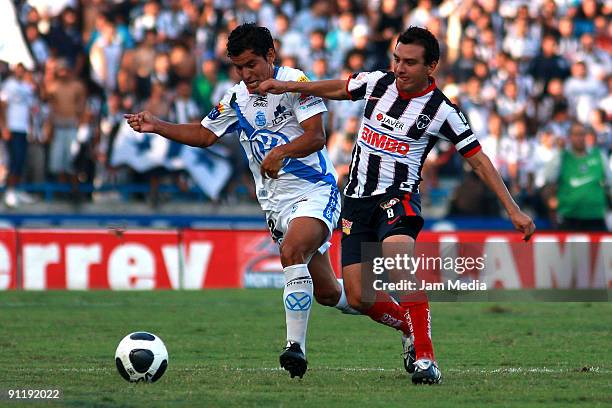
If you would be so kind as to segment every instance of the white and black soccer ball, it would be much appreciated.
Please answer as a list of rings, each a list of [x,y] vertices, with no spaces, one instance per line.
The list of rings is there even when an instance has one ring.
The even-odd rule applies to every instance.
[[[122,339],[117,348],[115,355],[115,362],[120,375],[126,380],[130,382],[155,382],[163,375],[167,368],[168,362],[168,352],[162,340],[157,336],[151,333],[145,332],[135,332],[129,334]]]

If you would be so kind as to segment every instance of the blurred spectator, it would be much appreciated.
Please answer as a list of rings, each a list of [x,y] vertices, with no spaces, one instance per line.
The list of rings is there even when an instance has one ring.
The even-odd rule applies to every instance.
[[[75,76],[65,60],[58,60],[56,66],[55,77],[46,86],[46,96],[49,100],[50,110],[49,120],[52,131],[49,154],[49,170],[56,178],[61,183],[73,182],[73,189],[76,179],[69,177],[74,175],[73,160],[74,156],[70,148],[76,140],[78,126],[81,122],[86,105],[87,92],[83,81]]]
[[[14,208],[22,204],[30,204],[35,200],[25,192],[16,190],[21,180],[25,167],[28,144],[28,134],[31,130],[32,120],[31,114],[35,101],[34,87],[25,79],[26,71],[22,64],[18,64],[15,68],[12,76],[3,83],[0,92],[0,129],[2,133],[2,139],[6,142],[9,162],[7,189],[4,196],[4,202],[7,207]]]
[[[451,68],[451,72],[457,82],[462,82],[467,81],[467,79],[474,75],[474,67],[477,62],[476,51],[476,43],[474,39],[466,37],[461,41],[460,56],[453,64]]]
[[[93,43],[89,53],[89,59],[91,66],[91,71],[92,79],[105,90],[112,91],[116,89],[117,85],[117,74],[119,69],[124,46],[121,38],[118,34],[115,26],[113,22],[107,18],[102,18],[99,27],[100,31],[100,35]]]
[[[516,197],[518,202],[525,204],[529,203],[534,195],[532,158],[534,153],[535,147],[533,141],[528,137],[527,130],[527,125],[524,118],[518,116],[509,126],[509,132],[510,136],[504,139],[502,143],[502,151],[507,163],[508,173],[509,189],[512,195]]]
[[[530,61],[528,72],[536,81],[538,89],[542,92],[546,89],[550,80],[556,78],[564,80],[569,76],[570,70],[569,62],[562,57],[557,52],[557,41],[553,34],[546,34],[542,40],[540,53],[535,58]]]
[[[598,148],[587,149],[586,142],[586,132],[584,126],[577,122],[573,122],[570,129],[568,149],[560,151],[550,163],[547,169],[547,180],[556,186],[556,196],[550,200],[549,205],[556,210],[560,221],[560,229],[572,231],[607,231],[605,216],[608,206],[607,196],[612,180],[612,175],[607,164],[607,159]]]
[[[565,82],[564,93],[570,105],[572,115],[578,119],[581,123],[588,123],[589,116],[592,110],[596,108],[599,100],[605,96],[605,88],[603,83],[588,72],[586,64],[582,61],[578,61],[572,65],[571,72],[571,77]]]
[[[340,69],[348,51],[354,47],[352,32],[352,29],[355,24],[355,19],[352,13],[346,12],[341,14],[338,20],[338,26],[327,34],[325,38],[325,45],[328,50],[333,50],[330,56],[330,68],[336,71]]]
[[[583,61],[588,68],[591,75],[600,80],[605,79],[606,74],[612,72],[612,58],[609,53],[606,52],[596,46],[593,34],[589,33],[585,33],[580,38],[580,47],[578,51],[575,55],[575,61]]]
[[[612,147],[612,126],[609,121],[606,120],[606,112],[602,109],[594,109],[591,113],[589,123],[590,127],[594,133],[596,138],[596,143],[602,151],[606,154],[610,154]]]
[[[503,147],[504,126],[502,118],[496,112],[492,112],[488,117],[487,126],[487,132],[486,136],[479,138],[483,152],[487,154],[495,168],[497,169],[501,176],[506,181],[508,181],[508,173],[507,158],[503,151]]]
[[[31,23],[27,25],[25,31],[26,39],[30,46],[33,55],[38,65],[43,67],[49,57],[49,48],[46,43],[41,37],[36,24]]]
[[[475,135],[480,138],[485,136],[490,108],[482,96],[482,85],[478,78],[474,76],[467,81],[464,91],[460,98],[460,103],[462,110],[466,115],[472,129]]]
[[[559,31],[560,35],[559,44],[559,52],[566,60],[571,60],[578,50],[579,46],[578,40],[574,33],[574,25],[571,18],[569,16],[565,16],[559,20]]]
[[[527,61],[538,53],[539,45],[539,39],[531,32],[529,30],[530,25],[526,18],[517,18],[513,25],[511,27],[503,41],[503,50],[512,56],[512,58],[522,62]]]
[[[48,43],[55,54],[60,57],[65,59],[69,65],[77,75],[80,75],[84,67],[85,60],[83,52],[83,44],[80,30],[77,23],[78,17],[75,9],[69,7],[63,10],[58,21],[52,26],[47,39]]]

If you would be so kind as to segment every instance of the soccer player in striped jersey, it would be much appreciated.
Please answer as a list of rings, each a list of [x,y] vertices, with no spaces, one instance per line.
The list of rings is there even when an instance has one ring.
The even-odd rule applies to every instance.
[[[326,108],[321,98],[290,93],[279,95],[262,95],[255,93],[259,84],[269,78],[299,81],[309,80],[301,71],[291,68],[274,66],[275,54],[272,37],[268,29],[250,24],[243,24],[231,32],[228,41],[228,54],[242,81],[227,91],[221,102],[198,124],[175,124],[162,121],[147,112],[126,115],[129,125],[138,132],[151,132],[191,146],[208,147],[225,135],[238,132],[255,181],[257,198],[264,212],[273,238],[280,246],[280,255],[285,277],[283,300],[286,315],[287,341],[285,349],[280,356],[280,363],[292,376],[302,377],[307,368],[306,351],[306,333],[313,296],[321,304],[335,307],[347,313],[360,314],[348,306],[341,280],[336,279],[328,254],[329,240],[340,215],[340,203],[336,174],[327,154],[321,117]],[[385,318],[382,323],[400,330],[407,335],[411,334],[400,305],[392,304],[385,308]]]
[[[361,126],[354,149],[342,213],[342,253],[343,277],[349,304],[366,314],[372,306],[372,287],[361,280],[370,278],[371,273],[362,275],[362,271],[371,267],[371,260],[362,253],[362,243],[382,242],[384,257],[412,255],[416,239],[423,225],[418,188],[424,159],[439,139],[450,141],[478,175],[497,195],[515,228],[523,233],[526,241],[533,233],[536,227],[530,217],[521,211],[510,195],[497,171],[482,151],[464,116],[437,87],[432,75],[439,61],[439,45],[436,39],[427,29],[411,27],[399,36],[393,55],[393,71],[384,71],[354,73],[346,80],[330,80],[302,83],[291,81],[267,80],[258,87],[261,93],[280,93],[291,92],[338,100],[366,100]],[[412,383],[438,383],[442,378],[435,359],[431,337],[431,319],[426,293],[417,291],[402,291],[393,294],[404,309],[413,334],[411,339],[403,338],[404,350],[412,344],[416,351],[416,362],[413,367],[405,361],[405,367],[412,375]],[[409,271],[394,271],[397,279],[410,280]]]

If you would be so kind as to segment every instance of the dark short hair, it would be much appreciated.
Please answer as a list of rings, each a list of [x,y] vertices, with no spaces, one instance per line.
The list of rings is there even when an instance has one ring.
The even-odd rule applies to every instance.
[[[234,57],[238,56],[249,49],[256,55],[266,58],[269,50],[274,48],[272,36],[270,32],[267,28],[258,26],[253,23],[245,23],[235,28],[229,35],[227,47],[227,53],[229,57]]]
[[[424,61],[425,65],[430,65],[435,62],[438,63],[440,56],[440,50],[438,41],[432,33],[427,29],[415,26],[411,26],[406,30],[400,34],[397,43],[408,44],[414,44],[421,45],[424,49]]]

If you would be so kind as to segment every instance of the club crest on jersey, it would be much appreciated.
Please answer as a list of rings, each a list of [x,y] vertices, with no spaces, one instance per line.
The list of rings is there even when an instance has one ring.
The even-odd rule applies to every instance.
[[[398,119],[393,118],[389,116],[379,112],[376,117],[376,119],[380,122],[382,126],[387,128],[390,130],[400,130],[400,131],[404,129],[404,123]]]
[[[346,219],[342,218],[342,230],[343,234],[348,235],[350,235],[351,230],[353,223],[353,222]]]
[[[266,125],[266,120],[265,113],[262,111],[258,111],[256,114],[255,119],[255,123],[258,127],[262,127]]]
[[[360,141],[370,147],[390,154],[394,156],[407,156],[409,149],[409,143],[398,140],[390,136],[375,131],[368,127],[364,127],[360,137]]]
[[[394,206],[396,204],[400,202],[399,199],[395,198],[393,198],[388,201],[384,203],[380,204],[380,207],[385,210],[390,208]]]
[[[221,102],[220,102],[211,110],[207,116],[209,119],[214,120],[218,118],[220,114],[224,111],[224,108]]]
[[[272,132],[266,129],[262,129],[256,131],[249,139],[252,156],[255,161],[260,165],[269,151],[278,146],[284,144],[289,143],[287,136],[277,132]],[[289,162],[290,158],[285,158],[283,162],[283,166]]]
[[[416,121],[416,125],[417,129],[421,130],[427,128],[431,122],[431,118],[427,115],[423,114],[419,114]]]

